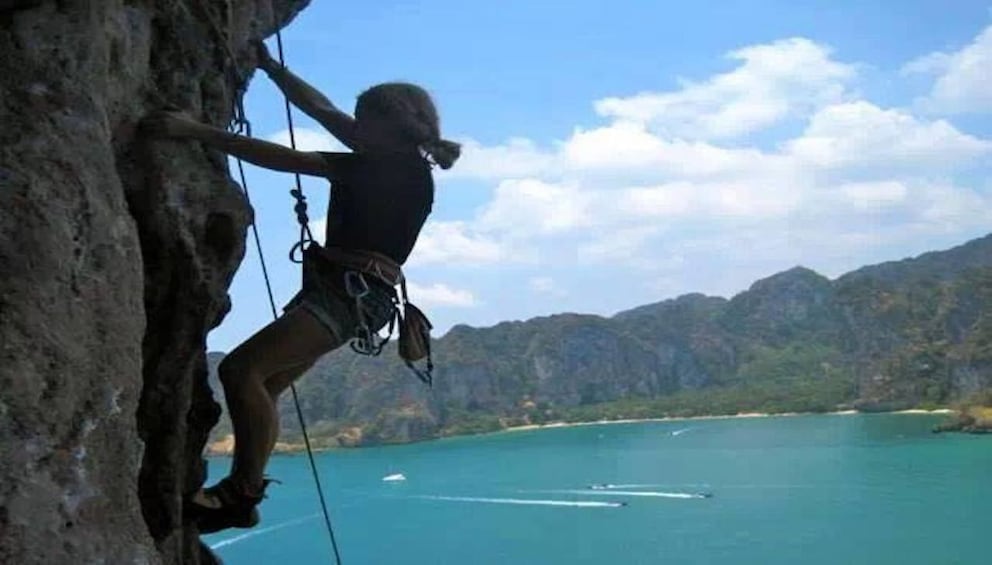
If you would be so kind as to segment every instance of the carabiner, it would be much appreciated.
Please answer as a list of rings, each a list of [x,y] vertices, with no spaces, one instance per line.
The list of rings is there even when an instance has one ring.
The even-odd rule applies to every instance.
[[[362,273],[355,271],[346,271],[344,275],[345,289],[350,297],[358,299],[364,298],[369,292],[369,286]]]

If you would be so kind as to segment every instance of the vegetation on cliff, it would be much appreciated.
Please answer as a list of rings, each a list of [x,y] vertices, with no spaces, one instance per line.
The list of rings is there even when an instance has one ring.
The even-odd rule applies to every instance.
[[[327,356],[298,384],[303,411],[320,445],[355,445],[410,441],[448,435],[492,431],[516,425],[636,418],[679,417],[757,412],[823,412],[849,408],[872,411],[948,406],[992,386],[992,235],[950,250],[860,269],[832,281],[801,266],[763,279],[730,300],[693,294],[625,311],[612,317],[567,314],[499,324],[490,328],[455,327],[435,344],[439,369],[434,391],[428,391],[408,374],[390,349],[377,359],[365,359],[344,351]],[[286,442],[298,437],[287,399],[283,406]],[[223,426],[216,431],[217,438],[230,431]]]

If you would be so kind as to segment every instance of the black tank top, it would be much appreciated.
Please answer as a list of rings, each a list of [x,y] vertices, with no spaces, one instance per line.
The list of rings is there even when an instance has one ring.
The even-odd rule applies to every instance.
[[[432,208],[434,193],[434,184],[429,163],[418,154],[395,154],[325,153],[325,157],[332,163],[331,192],[326,231],[326,245],[350,249],[374,251],[385,255],[402,265],[407,259]]]

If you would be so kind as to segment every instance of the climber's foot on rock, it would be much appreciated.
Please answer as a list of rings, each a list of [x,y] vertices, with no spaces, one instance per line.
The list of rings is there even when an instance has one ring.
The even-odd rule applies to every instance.
[[[187,501],[186,510],[188,514],[196,524],[201,534],[207,534],[230,528],[251,528],[259,523],[260,517],[256,507],[264,497],[264,489],[270,481],[266,481],[256,494],[249,492],[227,477],[212,487],[200,490]]]

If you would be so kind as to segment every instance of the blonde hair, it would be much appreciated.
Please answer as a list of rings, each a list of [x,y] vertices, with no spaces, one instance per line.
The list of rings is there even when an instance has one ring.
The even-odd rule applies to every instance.
[[[391,82],[374,86],[363,92],[358,98],[356,110],[356,117],[367,111],[373,111],[394,121],[406,136],[443,169],[449,169],[460,156],[460,144],[441,138],[438,113],[431,97],[424,89],[414,84],[399,82]]]

